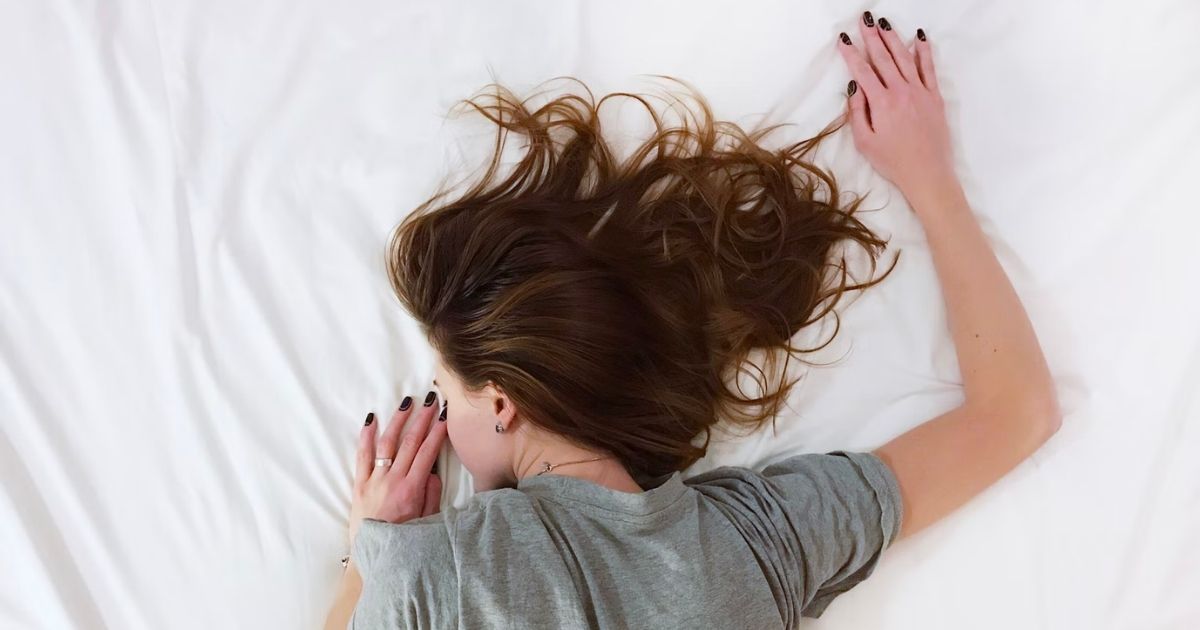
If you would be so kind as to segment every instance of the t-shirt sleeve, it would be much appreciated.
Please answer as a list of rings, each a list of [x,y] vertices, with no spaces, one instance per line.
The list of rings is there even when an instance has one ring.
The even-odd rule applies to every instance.
[[[832,600],[872,574],[883,552],[900,532],[902,509],[898,483],[891,469],[878,456],[868,452],[835,451],[796,455],[764,467],[761,473],[741,467],[722,467],[692,478],[696,488],[720,503],[754,551],[775,596],[785,627],[794,627],[801,617],[819,618]]]
[[[459,581],[451,543],[450,516],[445,512],[398,524],[364,518],[355,540],[352,555],[362,577],[362,591],[347,626],[348,630],[359,630],[387,628],[411,628],[415,629],[456,627],[458,623]]]

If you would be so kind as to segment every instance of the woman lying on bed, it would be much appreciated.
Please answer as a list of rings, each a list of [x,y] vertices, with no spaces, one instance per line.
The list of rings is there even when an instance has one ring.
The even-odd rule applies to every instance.
[[[564,95],[533,111],[502,88],[465,102],[499,126],[493,161],[477,184],[454,199],[436,195],[398,226],[387,257],[392,286],[437,351],[436,389],[414,404],[408,396],[383,428],[370,414],[362,430],[350,523],[351,553],[327,628],[617,628],[793,628],[801,616],[819,617],[832,600],[872,574],[884,549],[953,511],[1015,467],[1057,430],[1060,422],[1053,382],[1024,309],[983,235],[954,172],[951,147],[929,41],[920,29],[911,43],[867,13],[854,40],[843,32],[834,43],[849,66],[848,117],[855,144],[878,172],[897,186],[924,227],[943,290],[963,381],[965,403],[870,451],[796,454],[757,471],[728,465],[684,480],[679,473],[703,455],[717,418],[752,429],[773,418],[793,382],[771,390],[764,374],[761,397],[745,397],[727,378],[755,349],[782,350],[785,357],[816,350],[791,347],[793,334],[829,313],[842,294],[878,283],[852,284],[836,246],[850,240],[867,250],[873,267],[885,244],[853,215],[862,199],[844,204],[834,179],[804,158],[836,125],[810,140],[772,151],[758,144],[771,128],[750,132],[716,121],[700,97],[692,119],[670,127],[641,96],[625,94],[647,108],[658,131],[623,160],[604,141],[591,95]],[[464,508],[439,510],[440,482],[431,469],[446,436],[473,477],[476,493]],[[500,157],[508,131],[525,139],[524,157],[501,177]]]

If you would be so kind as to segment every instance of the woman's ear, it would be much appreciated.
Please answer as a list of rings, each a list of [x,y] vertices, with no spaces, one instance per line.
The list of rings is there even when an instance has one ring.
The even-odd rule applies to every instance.
[[[493,412],[499,422],[508,429],[515,418],[516,413],[515,406],[512,401],[503,390],[489,382],[489,395]]]

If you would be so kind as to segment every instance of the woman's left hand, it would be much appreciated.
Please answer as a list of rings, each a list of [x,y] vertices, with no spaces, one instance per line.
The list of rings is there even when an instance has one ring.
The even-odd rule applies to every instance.
[[[378,422],[371,422],[361,429],[348,533],[351,549],[363,517],[397,523],[437,513],[440,509],[441,483],[439,477],[431,472],[447,432],[445,422],[434,419],[440,405],[419,406],[414,402],[406,411],[397,409],[382,436],[377,440]],[[375,466],[375,458],[392,458],[391,466]]]

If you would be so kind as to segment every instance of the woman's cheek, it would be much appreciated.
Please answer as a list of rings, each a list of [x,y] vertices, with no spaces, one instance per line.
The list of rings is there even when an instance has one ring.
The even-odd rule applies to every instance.
[[[463,426],[465,422],[460,418],[457,422],[453,419],[447,419],[447,437],[456,455],[468,470],[475,474],[476,468],[475,440],[471,438],[469,427]]]
[[[456,416],[447,419],[447,436],[458,459],[472,476],[476,493],[500,487],[506,466],[506,453],[503,447],[505,436],[494,432],[494,425],[475,417]]]

